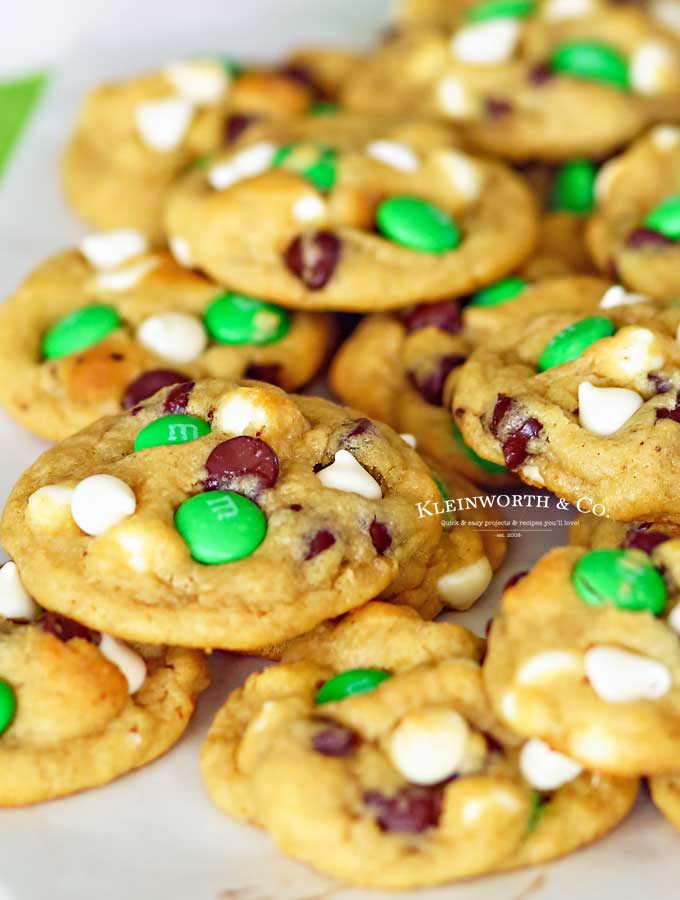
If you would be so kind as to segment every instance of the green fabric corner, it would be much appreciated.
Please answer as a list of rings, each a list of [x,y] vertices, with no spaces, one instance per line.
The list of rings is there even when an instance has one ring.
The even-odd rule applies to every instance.
[[[26,125],[49,79],[48,72],[41,72],[25,76],[19,79],[6,82],[0,82],[0,176],[2,175],[16,145],[21,132]]]

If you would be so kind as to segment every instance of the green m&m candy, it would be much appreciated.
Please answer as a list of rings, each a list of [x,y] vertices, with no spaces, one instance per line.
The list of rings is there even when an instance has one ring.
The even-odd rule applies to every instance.
[[[85,350],[104,339],[121,325],[121,320],[116,310],[109,306],[101,304],[93,304],[74,311],[55,323],[44,336],[42,344],[42,353],[44,359],[56,359]]]
[[[539,792],[534,790],[532,797],[532,805],[528,823],[527,826],[527,831],[530,833],[534,831],[545,812],[546,812],[548,804],[543,798]]]
[[[667,198],[651,210],[647,215],[643,221],[643,225],[648,228],[659,233],[672,240],[680,240],[680,193]]]
[[[316,101],[309,106],[308,115],[313,116],[329,116],[339,114],[340,108],[336,103],[329,101]]]
[[[217,490],[203,493],[190,498],[179,507],[175,515],[176,528],[187,544],[192,556],[196,561],[208,565],[217,565],[236,561],[252,554],[264,539],[267,528],[265,516],[257,505],[247,498],[234,492]]]
[[[194,416],[178,414],[164,416],[151,422],[138,433],[134,443],[134,448],[136,452],[158,446],[187,443],[195,440],[210,433],[211,429],[209,423],[204,420]]]
[[[501,465],[485,459],[480,456],[471,448],[466,444],[460,431],[456,424],[452,422],[451,429],[452,437],[463,453],[482,470],[491,474],[500,474],[507,473],[507,469]]]
[[[469,22],[479,22],[499,18],[527,18],[535,12],[537,5],[536,0],[484,0],[467,11],[464,18]]]
[[[643,611],[659,616],[663,611],[667,600],[667,590],[663,577],[642,552],[637,550],[611,549],[598,549],[585,554],[579,559],[572,572],[572,583],[579,596],[589,605],[600,606],[609,603],[620,609],[634,612]]]
[[[526,282],[521,278],[514,276],[509,276],[490,285],[474,293],[471,298],[469,306],[497,306],[515,298],[525,290],[526,286]]]
[[[306,144],[288,144],[278,149],[272,161],[272,167],[284,167],[300,174],[314,185],[319,191],[324,192],[330,191],[334,186],[337,175],[337,153],[333,148],[325,147],[317,147]]]
[[[456,248],[461,242],[460,231],[451,217],[443,210],[434,204],[414,196],[402,195],[386,199],[379,205],[376,215],[377,226],[382,234],[392,241],[413,250],[434,254],[439,254]]]
[[[595,165],[587,160],[573,160],[560,167],[556,176],[551,197],[551,208],[557,210],[580,214],[591,212],[595,203],[594,188],[597,172]]]
[[[4,680],[0,678],[0,736],[9,727],[14,717],[16,709],[16,700],[14,692],[11,686]]]
[[[564,42],[554,49],[550,58],[550,65],[553,71],[560,74],[608,84],[622,90],[628,90],[630,86],[628,64],[626,59],[615,47],[595,41],[575,41]]]
[[[316,695],[315,704],[320,705],[330,702],[337,702],[354,695],[371,691],[384,681],[391,677],[390,673],[382,670],[369,668],[348,670],[330,679],[324,683]]]
[[[290,330],[290,316],[287,311],[274,305],[255,298],[233,292],[225,292],[217,297],[207,309],[204,315],[204,324],[212,339],[218,343],[235,345],[244,344],[265,345],[281,340]]]
[[[553,337],[546,346],[539,357],[537,368],[541,372],[576,359],[593,343],[614,333],[615,329],[611,320],[605,317],[596,316],[587,318],[568,326]]]

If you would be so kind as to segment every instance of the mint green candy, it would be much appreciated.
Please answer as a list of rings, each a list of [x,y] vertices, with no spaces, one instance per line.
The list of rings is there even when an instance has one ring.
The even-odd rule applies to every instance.
[[[456,424],[452,422],[451,429],[452,437],[462,452],[466,456],[482,470],[491,474],[502,474],[507,473],[507,469],[501,465],[485,459],[480,456],[471,448],[466,444],[460,431]]]
[[[234,345],[246,344],[265,345],[281,340],[289,331],[291,326],[290,315],[286,310],[261,300],[233,292],[225,292],[217,297],[207,309],[204,315],[204,323],[211,338],[218,343]]]
[[[544,800],[540,793],[534,790],[532,796],[532,805],[528,823],[527,826],[527,830],[529,833],[533,832],[539,823],[539,822],[547,810],[548,806],[548,801]]]
[[[175,526],[189,548],[191,555],[196,561],[208,565],[217,565],[237,561],[252,554],[263,541],[267,528],[265,516],[257,505],[247,498],[234,492],[217,490],[199,494],[185,501],[178,509],[175,515]]]
[[[622,90],[630,90],[629,68],[627,60],[616,48],[600,42],[583,40],[565,42],[554,49],[550,58],[551,69],[559,74],[607,84]]]
[[[451,217],[438,206],[414,196],[400,195],[384,200],[377,209],[376,220],[380,232],[390,240],[407,248],[425,253],[438,254],[455,249],[461,242],[460,231]]]
[[[204,420],[194,416],[178,414],[164,416],[151,422],[138,433],[134,443],[134,451],[139,451],[163,445],[181,444],[191,442],[210,433],[211,429],[209,423]]]
[[[465,19],[469,22],[479,22],[499,18],[513,18],[524,19],[535,13],[537,6],[536,0],[485,0],[485,2],[478,3],[466,12]]]
[[[596,316],[581,320],[567,327],[554,336],[546,346],[539,357],[537,369],[541,372],[571,361],[577,358],[591,345],[597,341],[614,333],[615,329],[611,319]]]
[[[282,167],[298,173],[308,180],[321,192],[329,192],[333,187],[337,177],[337,151],[332,148],[326,147],[314,148],[308,145],[290,144],[279,148],[272,161],[272,168]]]
[[[224,69],[232,79],[236,79],[240,77],[244,74],[245,70],[242,64],[230,57],[221,56],[219,61],[220,61]]]
[[[649,561],[646,555],[640,551],[611,548],[593,550],[583,555],[576,564],[572,572],[572,584],[579,595],[588,605],[599,606],[611,604],[619,609],[634,612],[647,612],[658,617],[664,610],[667,600],[667,589],[663,578],[660,573]]]
[[[643,221],[643,225],[648,228],[659,233],[672,240],[680,240],[680,193],[667,198],[651,210]]]
[[[316,101],[309,106],[308,115],[313,116],[330,116],[338,114],[340,111],[339,105],[330,101]]]
[[[511,276],[501,280],[478,291],[472,295],[469,305],[486,307],[491,306],[497,306],[515,298],[521,294],[527,286],[524,280],[515,276]]]
[[[551,207],[556,210],[565,211],[577,214],[582,214],[591,212],[595,204],[594,186],[597,174],[597,170],[594,164],[587,160],[573,160],[560,167],[555,178],[551,199]]]
[[[94,304],[74,311],[56,322],[44,336],[42,344],[42,354],[44,359],[56,359],[82,351],[100,342],[122,325],[121,320],[116,310],[109,306],[101,304]]]
[[[324,683],[318,692],[315,699],[315,705],[320,705],[330,702],[337,702],[354,695],[371,691],[384,681],[391,677],[390,673],[377,669],[355,669],[346,671],[330,679]]]
[[[16,698],[13,690],[9,683],[0,678],[0,736],[7,730],[13,719],[16,711]]]

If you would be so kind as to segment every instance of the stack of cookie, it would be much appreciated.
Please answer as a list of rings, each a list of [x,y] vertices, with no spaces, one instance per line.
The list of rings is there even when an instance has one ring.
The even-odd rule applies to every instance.
[[[33,803],[101,784],[153,760],[179,739],[209,678],[205,654],[217,648],[276,660],[227,698],[205,741],[200,763],[209,795],[224,812],[267,829],[286,853],[346,882],[404,889],[517,868],[565,854],[611,830],[631,809],[641,777],[650,777],[655,801],[680,828],[680,644],[680,504],[675,457],[680,409],[680,183],[680,15],[668,0],[634,8],[600,0],[413,0],[400,4],[396,26],[373,52],[302,50],[278,66],[254,68],[226,59],[186,60],[124,83],[99,87],[86,99],[62,166],[71,205],[98,231],[40,266],[0,309],[0,405],[21,425],[55,444],[22,475],[4,509],[0,537],[11,560],[0,573],[0,806]],[[431,621],[444,609],[467,610],[485,593],[507,550],[483,490],[517,490],[522,482],[603,513],[576,522],[571,541],[510,580],[486,642],[458,624]],[[476,528],[461,518],[461,500],[481,499]]]

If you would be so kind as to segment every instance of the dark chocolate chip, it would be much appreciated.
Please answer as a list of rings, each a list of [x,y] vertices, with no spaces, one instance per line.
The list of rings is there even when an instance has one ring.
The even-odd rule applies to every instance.
[[[333,232],[323,230],[296,236],[289,245],[284,254],[285,263],[289,270],[301,280],[309,290],[321,290],[331,278],[336,268],[341,255],[342,245],[340,240]]]
[[[439,357],[433,368],[425,374],[417,373],[409,373],[409,379],[414,387],[428,403],[437,406],[442,404],[444,387],[447,378],[451,371],[465,362],[466,356],[455,354]]]
[[[351,755],[356,749],[360,742],[359,736],[351,729],[335,724],[331,725],[316,733],[313,738],[313,747],[315,751],[325,756],[336,757],[345,757]]]
[[[164,369],[158,369],[145,372],[127,386],[121,405],[126,409],[131,409],[150,397],[163,388],[178,384],[187,382],[187,376],[174,370]]]
[[[392,543],[392,538],[386,525],[374,519],[370,525],[369,532],[374,547],[379,555],[383,555],[390,547]]]
[[[333,534],[327,530],[321,530],[314,535],[310,542],[306,553],[304,557],[305,561],[315,557],[335,544],[336,540]]]
[[[389,797],[377,791],[369,791],[364,794],[364,802],[372,810],[381,829],[388,832],[418,834],[438,825],[442,810],[444,793],[440,788],[430,788],[410,785],[401,789],[396,795]]]
[[[451,299],[434,303],[420,304],[404,316],[402,320],[408,333],[427,327],[433,327],[452,334],[459,333],[462,329],[462,322],[460,306],[458,301]]]
[[[281,386],[281,365],[277,363],[265,364],[257,364],[253,363],[248,366],[244,374],[244,378],[262,381],[277,386]]]
[[[554,74],[550,66],[546,63],[540,63],[532,68],[529,74],[529,80],[533,85],[540,86],[552,80],[554,76]]]
[[[669,419],[680,424],[680,393],[676,397],[674,406],[671,408],[659,407],[656,411],[656,420]]]
[[[528,574],[528,570],[523,570],[525,571],[520,571],[514,574],[509,578],[504,586],[503,591],[507,590],[516,584]]]
[[[673,386],[672,380],[667,376],[660,373],[649,373],[647,377],[654,385],[657,394],[663,394],[669,392]]]
[[[231,144],[235,142],[251,124],[255,123],[260,117],[256,115],[251,115],[243,113],[236,113],[229,116],[225,122],[225,140],[227,144]]]
[[[505,116],[513,112],[513,107],[510,101],[504,98],[498,97],[487,97],[485,101],[485,106],[488,116],[492,118],[497,118]]]
[[[186,412],[191,392],[196,384],[192,381],[186,381],[170,391],[167,396],[164,405],[165,412],[172,414],[183,414]]]
[[[52,634],[60,640],[66,642],[74,638],[80,638],[96,645],[99,644],[101,636],[99,632],[90,629],[82,625],[71,619],[54,612],[48,611],[42,615],[37,624],[45,633]]]
[[[256,437],[241,435],[218,444],[209,455],[206,464],[208,476],[204,483],[205,490],[230,490],[250,496],[256,496],[264,490],[271,489],[276,483],[279,473],[279,463],[277,455],[267,443]]]
[[[670,539],[670,536],[662,532],[648,530],[650,526],[649,523],[643,523],[639,525],[631,527],[627,532],[622,545],[627,548],[636,549],[640,550],[646,554],[651,555],[654,549],[659,545]]]
[[[661,248],[666,247],[675,243],[672,239],[652,229],[642,227],[638,227],[629,234],[626,240],[626,246],[632,249],[637,249],[645,247],[654,247]]]

